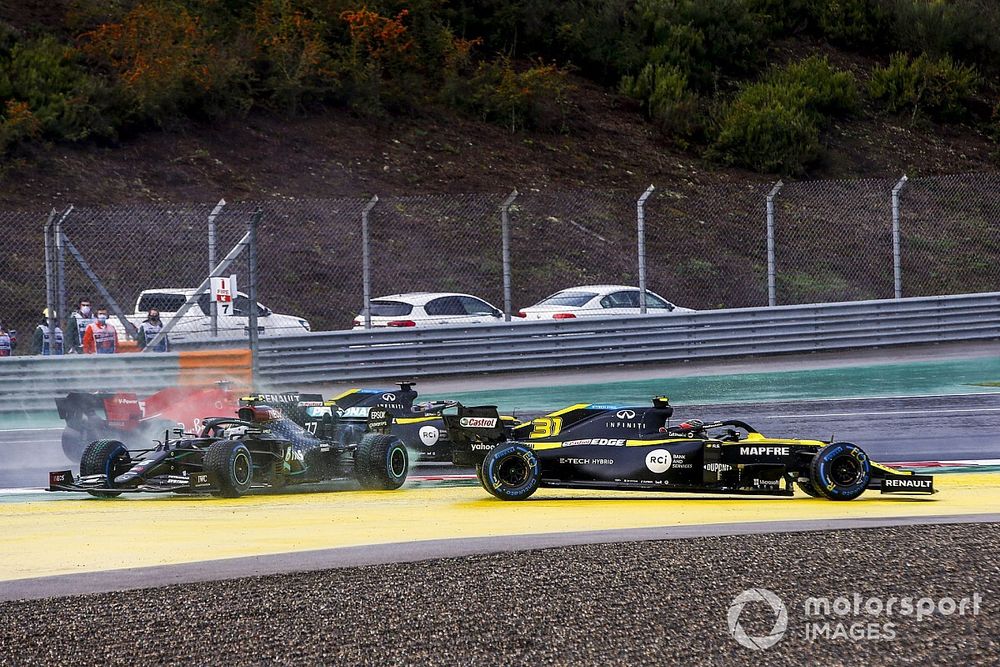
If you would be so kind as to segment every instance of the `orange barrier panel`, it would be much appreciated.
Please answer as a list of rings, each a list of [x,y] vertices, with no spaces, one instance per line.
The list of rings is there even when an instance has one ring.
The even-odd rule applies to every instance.
[[[205,385],[220,381],[234,382],[239,387],[250,387],[252,380],[251,355],[249,350],[230,350],[183,351],[179,353],[179,385]]]

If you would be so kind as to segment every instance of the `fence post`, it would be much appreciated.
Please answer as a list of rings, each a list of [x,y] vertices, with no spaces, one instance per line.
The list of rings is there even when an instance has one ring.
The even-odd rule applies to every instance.
[[[644,210],[645,202],[655,189],[654,185],[651,184],[637,200],[637,227],[638,281],[639,292],[640,314],[647,314],[646,279],[645,225],[645,214]]]
[[[500,204],[502,241],[502,272],[504,304],[504,322],[511,322],[512,300],[510,249],[510,238],[509,215],[510,208],[519,193],[516,189]]]
[[[780,179],[773,187],[767,196],[766,203],[766,233],[767,255],[767,272],[768,306],[772,307],[776,305],[776,274],[775,251],[774,224],[774,199],[784,185]]]
[[[258,360],[259,338],[257,305],[258,301],[257,286],[257,239],[258,225],[262,215],[262,209],[258,208],[254,213],[251,219],[248,234],[248,274],[249,286],[248,291],[249,303],[249,344],[251,356],[251,383],[252,389],[257,390],[258,368]]]
[[[55,222],[53,230],[54,235],[55,255],[56,301],[57,320],[65,333],[67,320],[67,303],[65,281],[65,246],[62,231],[62,224],[74,208],[71,204],[66,210]]]
[[[904,174],[892,189],[892,233],[893,255],[894,293],[894,299],[902,299],[901,270],[900,235],[900,193],[909,178]]]
[[[55,279],[53,225],[57,212],[52,208],[44,226],[44,249],[45,261],[46,295],[47,322],[50,344],[54,345],[55,339],[54,331],[55,327],[55,315],[56,288]]]
[[[362,211],[362,242],[363,246],[362,250],[363,264],[363,300],[364,326],[366,330],[371,328],[371,314],[370,310],[371,292],[371,268],[369,222],[369,214],[380,199],[375,194]]]
[[[221,213],[222,208],[226,205],[225,199],[220,199],[208,216],[208,255],[209,275],[214,271],[216,262],[217,237],[217,233],[215,221],[217,216]],[[210,300],[211,331],[212,338],[217,337],[218,333],[218,318],[217,303],[213,300]]]

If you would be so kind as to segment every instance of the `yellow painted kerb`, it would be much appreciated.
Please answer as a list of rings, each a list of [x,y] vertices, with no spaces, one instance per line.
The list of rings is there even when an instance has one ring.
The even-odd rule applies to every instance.
[[[975,473],[937,476],[935,483],[941,492],[934,496],[894,496],[868,492],[856,501],[838,502],[808,498],[751,498],[541,489],[527,502],[503,502],[490,497],[478,486],[438,488],[424,486],[389,492],[348,491],[284,495],[253,496],[232,500],[173,497],[63,500],[0,504],[0,580],[339,547],[435,539],[758,521],[953,515],[996,512],[1000,504],[1000,474]]]

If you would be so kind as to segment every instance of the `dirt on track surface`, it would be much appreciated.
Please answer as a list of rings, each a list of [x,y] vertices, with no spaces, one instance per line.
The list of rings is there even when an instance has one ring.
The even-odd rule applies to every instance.
[[[0,664],[186,664],[209,665],[299,664],[607,664],[821,664],[995,664],[1000,651],[1000,566],[995,556],[1000,524],[910,527],[596,545],[253,578],[100,595],[0,604]],[[863,598],[980,598],[978,614],[935,614],[918,622],[914,616],[832,615],[808,621],[878,626],[881,639],[804,638],[806,597],[852,598],[856,592]],[[773,591],[788,608],[788,632],[775,646],[757,652],[738,645],[730,633],[726,615],[735,596],[757,586]],[[769,633],[776,616],[762,603],[750,603],[738,620],[749,636]]]

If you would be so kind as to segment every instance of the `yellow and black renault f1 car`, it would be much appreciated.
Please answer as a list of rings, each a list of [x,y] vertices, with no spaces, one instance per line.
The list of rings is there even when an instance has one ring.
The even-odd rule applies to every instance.
[[[475,465],[481,485],[491,494],[503,500],[521,500],[530,497],[539,487],[792,496],[796,485],[806,495],[834,500],[853,500],[870,488],[886,493],[934,493],[932,477],[893,469],[874,462],[854,443],[767,437],[745,422],[730,419],[707,424],[694,419],[671,426],[673,409],[665,398],[655,398],[651,406],[629,407],[582,403],[537,418],[513,429],[504,428],[495,407],[459,407],[455,415],[446,415],[456,465]]]
[[[359,443],[367,431],[369,412],[374,409],[387,411],[391,416],[390,433],[402,441],[409,451],[411,460],[423,462],[448,462],[452,460],[452,443],[442,415],[443,410],[458,405],[453,401],[442,401],[414,403],[417,395],[412,382],[400,382],[395,390],[351,389],[324,401],[321,396],[301,394],[302,401],[281,404],[280,408],[287,416],[307,430],[321,438],[338,442],[345,446]],[[520,424],[514,417],[504,416],[500,420],[507,426]],[[240,400],[243,405],[251,405],[258,401],[258,397],[248,396]]]

